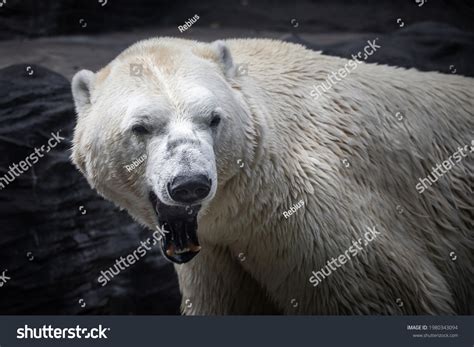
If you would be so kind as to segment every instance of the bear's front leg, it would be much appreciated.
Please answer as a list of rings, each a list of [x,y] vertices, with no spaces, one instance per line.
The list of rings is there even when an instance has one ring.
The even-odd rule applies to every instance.
[[[201,252],[187,264],[175,265],[178,276],[182,296],[181,312],[186,315],[234,315],[257,314],[275,314],[279,313],[268,299],[263,290],[241,267],[238,259],[232,257],[228,249],[219,246],[203,245]]]

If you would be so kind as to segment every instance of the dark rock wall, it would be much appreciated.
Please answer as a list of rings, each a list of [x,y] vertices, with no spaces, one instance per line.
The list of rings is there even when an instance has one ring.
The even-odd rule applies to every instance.
[[[357,38],[340,39],[335,42],[323,43],[315,41],[308,41],[295,34],[287,35],[284,39],[291,42],[302,44],[314,50],[321,51],[325,54],[352,59],[352,54],[362,51],[365,46],[377,39],[375,43],[379,47],[366,61],[370,63],[375,63],[408,68],[415,68],[422,71],[435,71],[474,77],[474,38],[474,33],[461,30],[446,24],[430,22],[425,22],[411,25],[391,33],[375,35],[367,34]]]
[[[206,1],[176,0],[99,0],[95,1],[67,0],[9,0],[0,10],[0,39],[7,39],[17,37],[32,37],[56,35],[81,34],[127,30],[142,27],[176,27],[197,13],[202,27],[219,27],[252,28],[256,30],[288,31],[291,27],[290,22],[293,18],[298,21],[300,30],[308,32],[390,32],[398,27],[397,19],[401,18],[406,25],[427,21],[433,21],[448,24],[463,30],[474,31],[474,3],[470,0],[428,0],[420,8],[414,0],[408,1],[378,0],[359,1],[351,0],[296,0],[292,1],[276,0],[234,0],[228,1],[210,0]],[[87,24],[84,29],[79,22],[82,18]]]

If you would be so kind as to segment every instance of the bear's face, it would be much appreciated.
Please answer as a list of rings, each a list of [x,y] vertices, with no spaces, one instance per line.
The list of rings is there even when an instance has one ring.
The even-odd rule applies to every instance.
[[[171,46],[166,42],[153,44],[145,42],[130,48],[97,74],[84,70],[74,76],[72,86],[78,117],[73,143],[73,160],[92,186],[103,195],[129,211],[133,217],[153,229],[158,224],[163,233],[162,246],[165,256],[177,263],[187,262],[199,252],[200,247],[197,236],[197,215],[203,205],[209,204],[219,188],[236,173],[236,159],[242,157],[246,108],[240,96],[227,81],[233,68],[229,50],[221,42],[193,47],[177,45]]]

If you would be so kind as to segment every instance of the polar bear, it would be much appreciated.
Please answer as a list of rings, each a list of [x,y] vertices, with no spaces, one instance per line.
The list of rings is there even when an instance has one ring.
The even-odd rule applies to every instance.
[[[161,247],[165,256],[175,264],[183,299],[182,313],[194,315],[260,314],[472,314],[473,290],[473,159],[471,155],[474,125],[473,78],[356,62],[350,73],[316,96],[312,90],[351,61],[308,50],[300,45],[264,39],[239,39],[205,43],[174,38],[156,38],[135,43],[97,73],[82,70],[73,77],[72,90],[78,116],[73,141],[72,160],[95,190],[129,212],[137,221],[151,229],[162,228]],[[461,149],[463,158],[421,194],[416,187],[434,168]],[[146,154],[146,160],[130,172],[125,166]]]

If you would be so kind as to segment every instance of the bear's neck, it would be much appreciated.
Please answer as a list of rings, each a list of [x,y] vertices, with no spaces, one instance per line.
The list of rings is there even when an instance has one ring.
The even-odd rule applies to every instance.
[[[291,124],[276,124],[275,114],[281,114],[280,110],[275,110],[273,105],[269,107],[262,107],[260,100],[260,105],[253,107],[252,103],[249,104],[251,114],[246,129],[246,143],[248,147],[241,167],[236,174],[219,189],[209,209],[209,215],[207,219],[209,227],[213,227],[219,232],[223,229],[244,229],[251,226],[264,225],[271,219],[277,219],[294,204],[303,199],[307,193],[308,183],[300,179],[307,176],[299,172],[304,164],[298,160],[298,153],[294,152],[295,135],[292,133]]]

